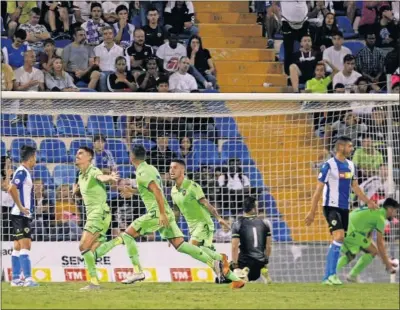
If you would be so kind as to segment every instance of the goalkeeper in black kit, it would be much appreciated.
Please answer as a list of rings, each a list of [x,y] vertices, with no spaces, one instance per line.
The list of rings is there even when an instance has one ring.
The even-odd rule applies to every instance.
[[[266,283],[272,283],[268,270],[268,261],[271,254],[272,241],[270,223],[265,219],[258,218],[257,205],[255,197],[247,197],[243,204],[243,208],[244,214],[232,225],[232,256],[231,269],[236,270],[238,277],[246,278],[246,273],[249,281],[255,281],[259,279]]]

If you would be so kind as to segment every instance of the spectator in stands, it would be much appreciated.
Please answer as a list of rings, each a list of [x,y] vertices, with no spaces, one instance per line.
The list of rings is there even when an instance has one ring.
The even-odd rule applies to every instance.
[[[158,79],[156,84],[157,90],[157,92],[162,92],[166,93],[169,92],[169,82],[168,78],[164,75]]]
[[[333,9],[329,10],[326,6],[324,1],[315,1],[315,6],[313,2],[308,2],[309,10],[308,16],[308,20],[311,26],[314,27],[320,27],[324,25],[322,24],[326,24],[326,18],[329,14],[333,14]]]
[[[164,181],[168,182],[170,180],[168,170],[169,172],[169,167],[170,161],[174,158],[179,157],[169,149],[169,143],[170,131],[166,130],[160,130],[156,139],[157,143],[156,147],[151,150],[149,158],[151,164],[155,166],[159,171]]]
[[[85,22],[80,26],[86,31],[86,42],[91,46],[97,46],[103,42],[103,38],[102,29],[106,26],[110,26],[106,23],[105,23],[101,17],[102,15],[102,8],[101,4],[97,2],[93,2],[91,5],[91,18]]]
[[[131,149],[132,139],[139,138],[148,138],[150,135],[150,126],[149,119],[141,116],[137,116],[133,117],[127,117],[126,141],[127,144]]]
[[[290,78],[294,93],[295,92],[299,92],[299,81],[302,85],[307,81],[313,78],[314,73],[316,65],[320,59],[320,54],[318,54],[312,50],[312,43],[310,35],[304,35],[301,40],[301,47],[300,51],[296,52],[292,56],[293,61],[289,68],[290,74]]]
[[[149,58],[153,56],[153,52],[151,46],[144,44],[145,40],[145,32],[139,28],[134,30],[134,41],[130,47],[125,50],[125,55],[130,61],[130,67],[135,79],[145,70],[145,63]]]
[[[186,163],[187,167],[191,167],[194,163],[194,156],[193,147],[192,138],[191,138],[187,136],[184,136],[180,138],[179,143],[180,156]]]
[[[378,22],[373,27],[376,33],[376,46],[380,48],[384,48],[385,50],[390,51],[396,47],[396,41],[399,36],[399,29],[396,25],[394,21],[394,15],[389,5],[385,5],[380,7],[379,12],[380,18]]]
[[[63,49],[63,53],[62,57],[64,62],[65,67],[65,71],[69,73],[73,78],[75,83],[81,82],[88,83],[88,88],[92,89],[96,89],[96,87],[100,78],[99,65],[96,63],[94,58],[95,54],[91,48],[87,45],[85,45],[86,38],[86,34],[84,28],[76,27],[74,34],[74,42],[68,45]]]
[[[13,38],[17,28],[18,28],[18,25],[26,23],[29,21],[29,14],[33,8],[37,7],[36,1],[7,1],[7,13],[10,19],[7,27],[8,29],[8,37]]]
[[[333,13],[329,13],[325,16],[322,27],[320,27],[316,28],[315,34],[313,37],[314,45],[314,49],[319,52],[324,52],[325,49],[331,47],[333,44],[332,39],[333,35],[339,31],[338,27],[337,27],[335,15]]]
[[[93,143],[94,157],[92,163],[95,167],[99,168],[105,174],[109,174],[113,171],[117,171],[117,167],[114,159],[112,153],[108,150],[104,149],[107,141],[106,137],[100,134],[93,136]]]
[[[15,75],[13,70],[11,66],[7,64],[4,63],[3,49],[2,51],[1,49],[1,90],[4,91],[11,91],[14,89],[16,89],[17,85]]]
[[[172,74],[169,79],[169,87],[170,91],[175,92],[184,92],[188,93],[198,89],[197,83],[195,79],[192,75],[188,73],[190,66],[190,61],[188,57],[182,56],[179,62],[179,67],[178,71]]]
[[[232,239],[232,234],[231,230],[228,227],[224,226],[219,227],[221,228],[216,229],[216,231],[214,235],[214,241],[217,243],[230,243]],[[223,217],[224,221],[230,225],[232,224],[232,219],[229,217]]]
[[[45,87],[44,86],[44,75],[42,71],[34,67],[35,62],[36,58],[34,51],[29,50],[24,53],[24,65],[16,70],[15,69],[15,74],[17,85],[16,90],[21,91],[44,91]]]
[[[148,13],[151,11],[157,11],[158,13],[157,19],[159,19],[159,24],[162,25],[164,24],[163,16],[164,6],[164,1],[140,1],[140,9],[141,23],[142,27],[145,27],[150,24],[151,21],[150,21]]]
[[[344,67],[343,62],[345,56],[349,54],[351,55],[352,53],[350,49],[344,46],[343,45],[344,40],[343,33],[340,31],[336,31],[338,32],[332,33],[332,40],[333,46],[331,46],[327,48],[323,51],[323,60],[327,60],[333,64],[339,71],[343,70]],[[326,70],[329,72],[333,71],[332,70],[327,64]]]
[[[64,66],[62,58],[58,56],[54,56],[52,64],[52,69],[48,72],[45,73],[45,83],[47,88],[51,91],[74,92],[80,91],[79,90],[74,83],[73,79],[68,73],[64,71]]]
[[[34,241],[47,241],[49,240],[48,236],[50,228],[53,224],[54,219],[54,207],[48,197],[48,191],[44,187],[43,181],[40,179],[34,179],[33,182],[34,193],[35,205],[35,217],[32,223],[32,228],[34,236]]]
[[[387,54],[385,60],[385,65],[386,73],[389,74],[394,74],[396,71],[400,66],[400,38],[398,38],[397,41],[397,47],[392,51]]]
[[[162,62],[162,66],[167,73],[172,73],[178,70],[179,60],[184,56],[188,56],[185,48],[182,44],[178,43],[178,39],[175,33],[169,33],[169,41],[160,46],[156,53],[156,55],[160,60]]]
[[[127,9],[129,6],[129,2],[121,1],[106,1],[102,3],[103,15],[104,13],[104,19],[108,24],[112,24],[118,21],[118,16],[116,12],[117,7],[121,5],[124,5]]]
[[[189,40],[187,50],[187,56],[189,57],[191,66],[195,68],[200,73],[202,78],[200,80],[195,76],[197,81],[203,84],[205,88],[209,88],[212,86],[215,90],[217,87],[215,73],[215,69],[213,61],[210,53],[208,49],[204,49],[202,45],[202,41],[200,37],[194,34]]]
[[[43,41],[50,38],[50,35],[45,26],[40,24],[39,23],[41,12],[39,8],[33,8],[30,13],[30,18],[28,23],[22,24],[18,28],[25,30],[27,34],[27,38],[26,39],[28,43],[30,48],[34,50],[36,54],[43,51]]]
[[[103,32],[104,42],[94,48],[94,54],[97,58],[97,62],[101,70],[100,83],[100,90],[104,92],[108,90],[107,85],[107,76],[115,71],[115,61],[118,56],[123,56],[123,48],[117,45],[114,41],[114,35],[112,27],[104,27]]]
[[[152,57],[147,59],[146,64],[146,71],[140,74],[136,80],[139,87],[139,91],[146,92],[156,92],[157,90],[157,82],[160,78],[160,74],[158,70],[157,62],[155,57]]]
[[[344,85],[345,90],[352,89],[354,85],[358,78],[362,76],[361,74],[354,70],[355,66],[355,58],[353,55],[349,54],[344,57],[343,62],[343,70],[336,74],[333,79],[333,87],[336,89],[335,85],[339,83]]]
[[[142,28],[145,33],[145,43],[153,48],[155,53],[159,47],[164,44],[167,38],[167,35],[163,27],[161,22],[159,22],[160,14],[163,11],[159,11],[154,7],[150,7],[147,12],[147,17],[148,23]],[[148,2],[143,2],[146,3]]]
[[[387,120],[388,118],[387,113],[384,107],[374,107],[372,113],[371,118],[366,120],[366,123],[368,127],[368,135],[372,138],[375,148],[381,152],[385,159],[387,158],[387,151],[386,149],[388,133],[388,125]],[[394,141],[396,141],[398,134],[398,130],[395,126],[393,128]]]
[[[2,49],[4,53],[5,63],[8,63],[14,70],[24,65],[24,53],[31,48],[26,44],[26,39],[27,35],[25,30],[19,28],[15,33],[13,37],[13,41],[10,45],[8,41],[3,45]]]
[[[70,39],[70,33],[69,35],[70,27],[70,13],[73,9],[72,6],[72,2],[68,1],[50,1],[45,3],[48,10],[45,15],[45,20],[48,21],[52,33],[51,36],[54,40],[56,38],[65,39]]]
[[[265,35],[268,39],[267,48],[269,49],[273,49],[274,47],[274,35],[280,30],[282,21],[281,12],[281,10],[279,6],[278,1],[269,1],[269,3],[266,8],[266,13],[264,25],[265,29]],[[263,1],[257,1],[254,3],[258,4],[259,3],[263,3]],[[257,24],[258,22],[258,17],[257,19]]]
[[[370,30],[366,35],[366,46],[359,51],[356,58],[356,65],[357,69],[363,76],[367,77],[370,81],[374,83],[378,83],[385,78],[383,74],[384,70],[384,57],[383,53],[380,49],[375,46],[376,40],[375,34]]]
[[[128,17],[128,8],[124,5],[119,5],[116,9],[116,13],[118,17],[118,22],[114,23],[113,25],[115,38],[114,39],[117,44],[124,49],[128,48],[134,41],[134,35],[135,25],[129,24]]]
[[[367,32],[371,31],[372,26],[376,22],[377,18],[377,14],[380,7],[380,6],[390,4],[386,1],[363,1],[363,4],[361,14],[361,18],[359,24],[358,30],[360,35],[364,36]]]
[[[198,34],[198,28],[194,24],[195,19],[194,14],[194,7],[192,1],[168,1],[166,5],[164,13],[165,23],[165,31],[171,31],[178,34],[180,38],[189,38],[190,36]]]
[[[353,155],[352,160],[357,167],[358,176],[359,180],[359,184],[367,178],[378,174],[379,169],[383,163],[383,156],[379,151],[374,148],[372,139],[367,133],[362,139],[361,147],[357,148]]]
[[[306,92],[315,93],[327,93],[328,91],[328,86],[332,83],[332,79],[334,75],[338,72],[337,68],[331,63],[327,60],[324,60],[316,64],[315,71],[315,77],[310,80],[307,81],[306,86]],[[333,70],[332,74],[326,77],[325,78],[326,72],[326,66],[330,66]]]
[[[101,8],[101,4],[97,2],[89,1],[73,1],[74,15],[76,22],[82,24],[86,22],[91,18],[91,14],[93,14],[92,9],[92,4],[100,5],[100,10]]]
[[[398,82],[392,85],[392,93],[398,94],[396,93],[399,93],[400,95],[400,82]]]
[[[137,90],[137,86],[134,78],[131,72],[127,71],[127,67],[126,58],[122,56],[118,56],[115,61],[115,72],[108,75],[107,80],[108,91],[113,92],[128,92]]]
[[[344,116],[341,121],[339,120],[332,124],[332,131],[331,136],[333,137],[332,146],[336,141],[337,137],[346,136],[351,138],[354,145],[359,145],[358,140],[361,136],[367,132],[368,128],[366,124],[358,122],[360,121],[353,112],[349,111]]]
[[[39,53],[38,57],[39,59],[39,68],[45,72],[49,72],[51,69],[53,60],[56,55],[55,41],[52,39],[46,39],[43,43],[44,47],[44,51]]]

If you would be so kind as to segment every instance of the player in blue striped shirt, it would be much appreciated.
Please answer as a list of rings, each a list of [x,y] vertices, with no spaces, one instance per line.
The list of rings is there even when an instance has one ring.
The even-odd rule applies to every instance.
[[[324,215],[328,223],[333,239],[328,252],[326,264],[325,275],[323,281],[324,284],[333,285],[331,284],[340,285],[342,283],[336,274],[336,266],[340,255],[340,251],[348,226],[349,212],[349,208],[351,189],[359,198],[359,199],[366,203],[370,209],[376,209],[377,205],[365,195],[358,185],[356,177],[356,169],[354,163],[348,159],[351,155],[353,151],[353,147],[352,140],[348,137],[343,136],[338,138],[335,146],[336,150],[336,155],[324,163],[318,176],[318,184],[312,199],[312,207],[305,219],[307,227],[313,223],[320,199],[323,198],[323,208]]]
[[[34,212],[34,203],[33,184],[30,170],[36,165],[36,148],[25,145],[20,150],[21,165],[16,170],[8,190],[14,202],[11,212],[11,220],[14,238],[14,249],[12,253],[12,277],[11,286],[22,286],[33,287],[39,285],[32,280],[31,272],[31,262],[29,257],[31,246],[31,228],[30,226]],[[20,278],[21,269],[25,279],[23,282]]]

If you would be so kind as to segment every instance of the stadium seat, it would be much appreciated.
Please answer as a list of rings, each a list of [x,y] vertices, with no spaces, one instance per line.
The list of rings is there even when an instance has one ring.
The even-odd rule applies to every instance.
[[[80,115],[70,115],[60,114],[57,118],[56,123],[57,131],[60,136],[69,136],[67,137],[76,136],[85,136],[86,133],[83,121]]]
[[[42,180],[43,184],[47,186],[49,185],[53,185],[53,180],[47,167],[46,164],[38,164],[34,166],[33,171],[33,180],[38,179]]]
[[[277,217],[281,216],[277,208],[276,202],[274,198],[270,193],[265,191],[260,196],[258,200],[258,208],[260,211],[263,210],[266,212],[267,217]]]
[[[127,135],[126,128],[127,130],[127,116],[119,116],[117,120],[117,126],[118,136],[125,138]]]
[[[170,138],[169,140],[169,144],[168,146],[171,151],[177,154],[180,154],[180,144],[178,139],[174,138]]]
[[[236,159],[240,159],[243,165],[246,165],[250,163],[251,157],[249,151],[247,147],[243,142],[239,141],[226,141],[222,146],[222,154],[221,156],[225,163],[227,163],[229,159],[236,158]]]
[[[286,222],[278,220],[276,221],[272,221],[272,234],[274,241],[281,242],[291,242],[292,240],[291,236],[291,232],[289,228],[286,223]]]
[[[93,136],[97,134],[101,134],[107,137],[115,137],[114,123],[113,118],[112,116],[101,116],[91,115],[93,116],[89,116],[88,120],[87,131],[89,135]]]
[[[132,147],[136,145],[142,145],[146,150],[148,152],[157,145],[156,144],[156,143],[149,139],[143,138],[135,138],[137,139],[133,139],[132,143]]]
[[[221,165],[222,163],[216,144],[208,140],[204,139],[198,139],[200,140],[195,140],[193,143],[193,149],[195,164],[204,165]]]
[[[118,166],[118,170],[121,179],[133,179],[135,176],[135,167],[132,165],[120,165]]]
[[[55,46],[56,48],[60,48],[62,49],[64,48],[72,42],[71,40],[55,40]]]
[[[33,136],[38,136],[51,137],[56,135],[56,131],[53,122],[53,117],[50,115],[28,115],[27,128],[27,133]]]
[[[255,166],[244,165],[243,168],[243,173],[249,178],[251,187],[254,188],[264,188],[265,186],[262,174],[261,173]]]
[[[16,163],[19,163],[20,161],[20,149],[23,145],[27,145],[32,146],[36,148],[37,147],[36,143],[33,139],[27,138],[16,138],[11,142],[10,153],[11,160]]]
[[[40,146],[40,160],[41,162],[50,163],[67,163],[68,161],[68,157],[67,150],[66,146],[64,142],[58,139],[45,139],[41,141]]]
[[[216,117],[215,120],[215,124],[218,135],[219,138],[223,138],[232,139],[241,138],[237,125],[233,117]]]
[[[351,21],[346,17],[348,16],[337,16],[336,18],[339,29],[343,32],[344,39],[349,39],[358,37],[358,33],[357,35],[354,30]]]
[[[282,43],[280,47],[279,54],[279,60],[280,62],[284,62],[285,57],[284,50],[284,44]],[[293,46],[293,53],[297,52],[298,50],[299,52],[300,47],[300,43],[298,41],[294,41]]]
[[[0,151],[2,158],[4,155],[5,157],[7,152],[5,143],[1,140],[0,149]]]
[[[58,185],[66,184],[71,185],[75,183],[75,180],[77,175],[77,171],[74,165],[62,164],[55,166],[53,174],[54,182],[55,186],[60,186]]]
[[[187,241],[190,234],[188,225],[184,217],[183,216],[179,216],[181,217],[178,220],[178,225],[182,232],[184,236],[184,239]]]
[[[351,50],[353,55],[356,56],[361,49],[365,47],[364,43],[363,43],[359,41],[345,41],[343,45]]]
[[[25,136],[26,132],[26,130],[23,124],[22,120],[12,124],[11,121],[12,120],[16,118],[16,114],[1,114],[1,135],[8,136]]]
[[[69,151],[70,162],[74,162],[76,154],[79,148],[79,147],[86,146],[92,148],[93,148],[93,143],[91,140],[87,139],[76,139],[71,141]]]
[[[110,151],[113,156],[115,163],[119,165],[120,164],[128,164],[130,163],[128,149],[125,143],[120,140],[114,139],[107,139],[106,148],[106,149]]]

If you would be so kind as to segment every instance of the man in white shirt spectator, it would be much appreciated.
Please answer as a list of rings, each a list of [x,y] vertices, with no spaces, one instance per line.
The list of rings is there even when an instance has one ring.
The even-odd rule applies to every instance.
[[[35,54],[33,50],[29,50],[24,53],[24,65],[16,70],[15,69],[15,74],[17,85],[17,91],[44,91],[44,75],[42,71],[33,67],[35,63],[36,59]]]
[[[323,60],[327,60],[334,65],[337,69],[341,71],[344,67],[343,62],[344,57],[349,54],[351,55],[352,53],[350,49],[344,46],[343,45],[344,39],[343,34],[341,31],[337,31],[339,32],[333,34],[332,39],[333,46],[330,47],[324,50],[323,55]],[[326,69],[328,72],[332,72],[332,67],[331,69],[329,65],[326,65]]]
[[[118,56],[123,56],[124,52],[122,47],[118,46],[114,41],[114,34],[113,29],[109,26],[103,27],[103,34],[104,42],[98,46],[94,47],[94,52],[96,60],[95,62],[99,65],[101,71],[100,82],[100,91],[106,92],[108,90],[107,83],[107,79],[108,75],[115,71],[115,61]]]
[[[339,83],[344,85],[346,89],[351,90],[353,87],[358,78],[362,76],[362,75],[354,70],[355,66],[355,58],[353,55],[349,54],[344,57],[343,61],[344,65],[343,66],[343,70],[336,74],[333,79],[333,86],[335,89],[335,85]]]
[[[24,24],[20,24],[19,28],[25,30],[27,34],[27,38],[26,39],[31,49],[37,54],[43,50],[43,41],[51,37],[45,26],[38,23],[40,18],[41,12],[39,8],[33,8],[30,13],[29,22]]]
[[[182,44],[178,43],[178,39],[176,34],[169,34],[169,42],[165,43],[159,47],[155,55],[162,61],[164,70],[170,73],[176,72],[178,69],[179,61],[183,56],[187,56],[187,50]]]
[[[92,46],[96,46],[102,43],[103,39],[102,28],[109,25],[101,19],[102,13],[102,7],[100,3],[91,3],[91,19],[90,19],[83,23],[81,27],[85,30],[87,43]]]
[[[129,7],[129,3],[124,1],[106,1],[102,3],[103,12],[104,14],[104,18],[107,23],[111,24],[118,21],[118,17],[116,13],[116,8],[120,5],[125,5],[128,9]]]
[[[169,85],[170,91],[175,92],[183,92],[188,93],[198,89],[197,83],[194,77],[188,73],[190,66],[190,61],[188,57],[182,56],[179,62],[179,67],[178,71],[172,74],[169,79]]]

